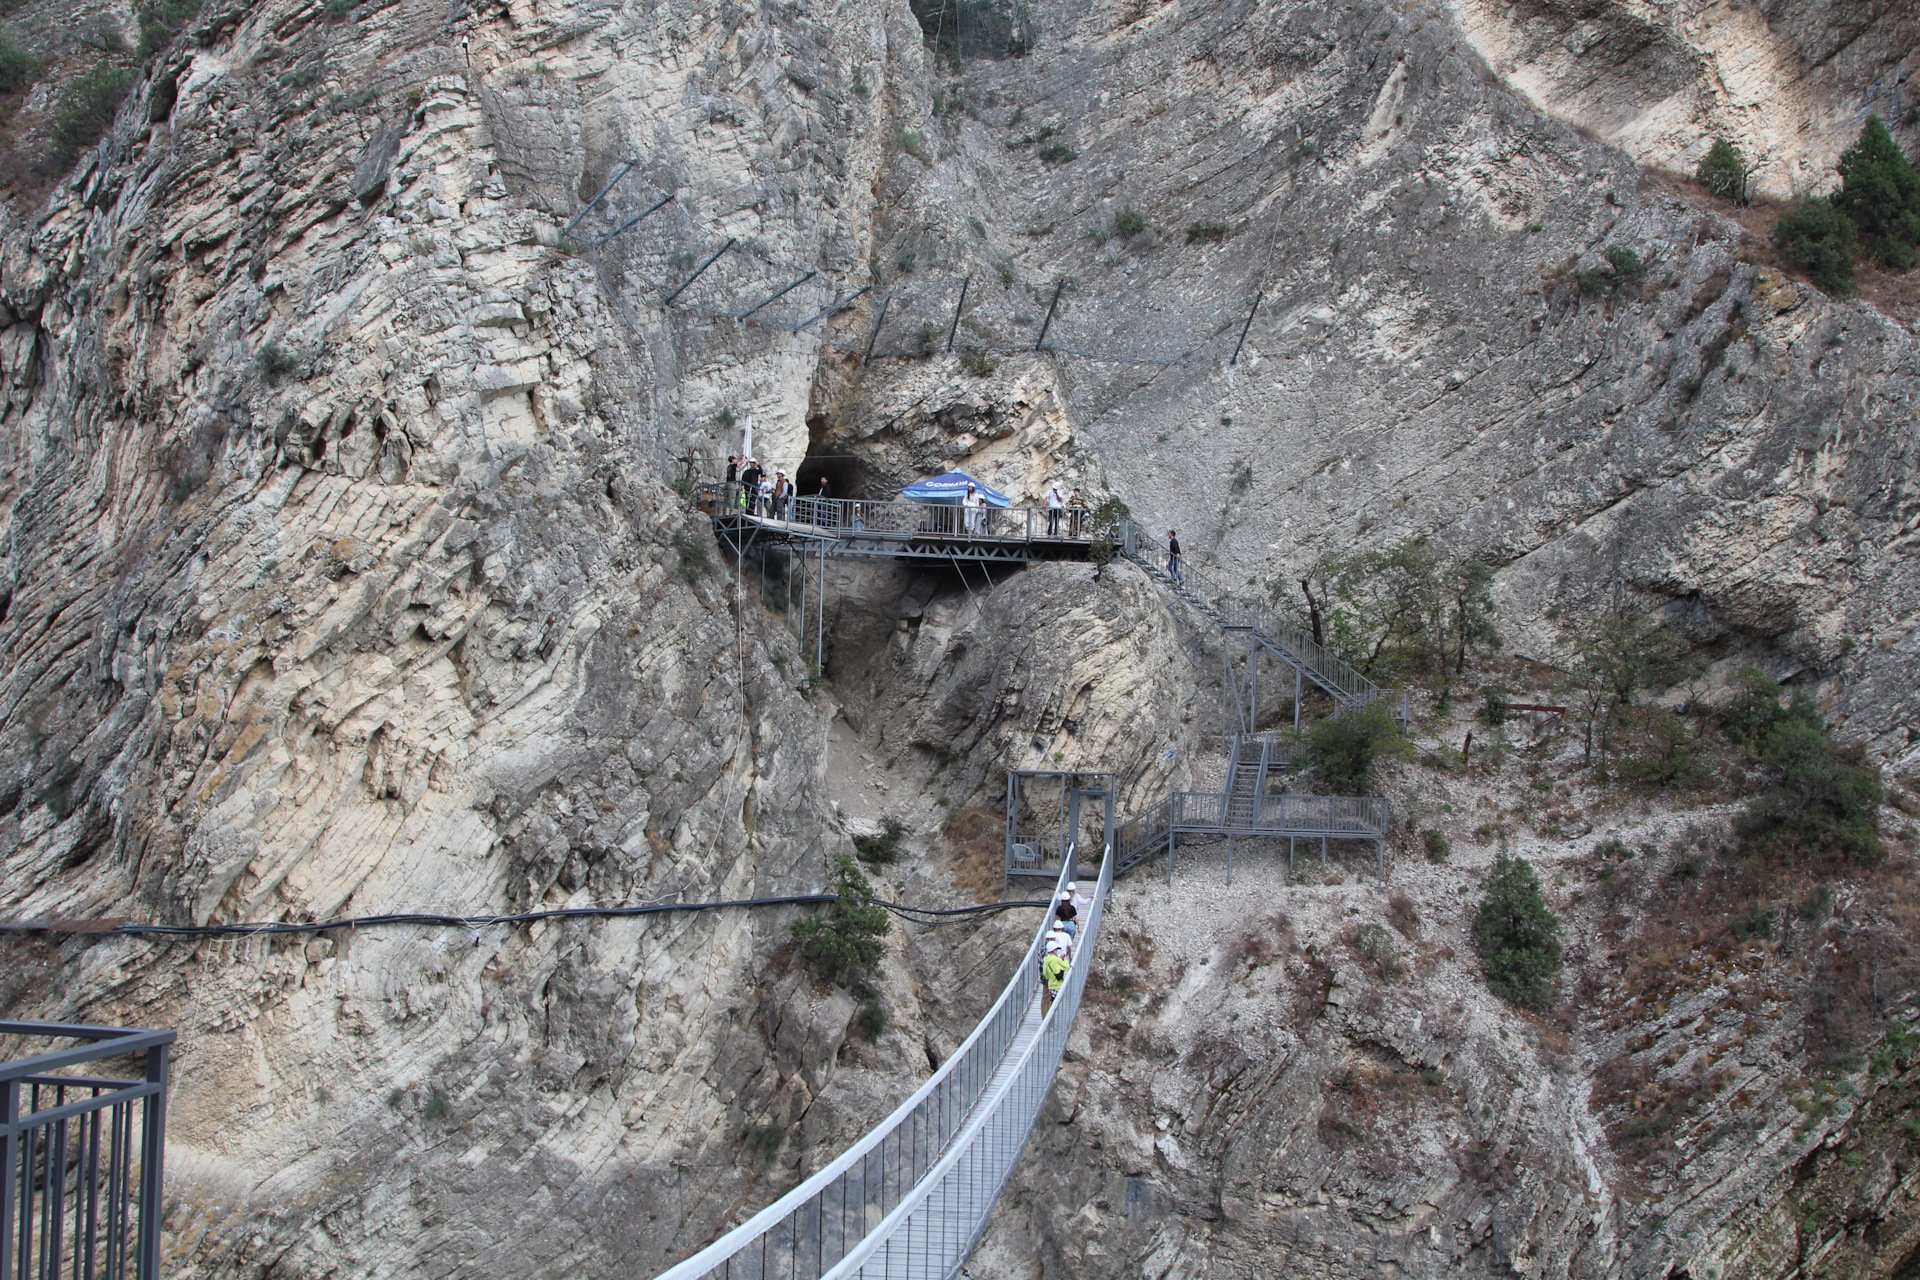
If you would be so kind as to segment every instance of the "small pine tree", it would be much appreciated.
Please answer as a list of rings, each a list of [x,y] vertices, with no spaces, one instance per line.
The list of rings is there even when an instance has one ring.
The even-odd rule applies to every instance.
[[[1476,947],[1484,963],[1489,985],[1498,995],[1520,1006],[1538,1011],[1550,1007],[1558,995],[1555,982],[1561,963],[1560,922],[1544,899],[1537,876],[1526,860],[1503,853],[1497,858],[1476,914],[1474,928]]]
[[[1861,865],[1877,862],[1884,853],[1878,830],[1878,812],[1885,796],[1878,771],[1855,751],[1834,743],[1820,713],[1804,693],[1797,692],[1784,710],[1777,705],[1759,743],[1759,759],[1774,772],[1775,784],[1751,802],[1736,824],[1751,849],[1773,855],[1818,857],[1836,854]]]
[[[1744,156],[1738,147],[1725,138],[1716,138],[1709,150],[1696,169],[1695,178],[1714,196],[1744,204],[1747,202],[1747,170]]]
[[[1807,271],[1816,285],[1833,297],[1846,298],[1854,293],[1853,261],[1857,248],[1857,237],[1853,221],[1826,199],[1810,198],[1802,200],[1780,218],[1774,233],[1774,244],[1789,261]]]
[[[1889,270],[1905,272],[1915,265],[1914,245],[1920,244],[1920,175],[1877,116],[1869,116],[1856,144],[1843,154],[1838,165],[1843,187],[1833,198],[1834,205],[1852,221],[1866,250]]]
[[[871,885],[852,856],[842,853],[836,858],[833,890],[837,897],[821,915],[795,922],[792,931],[801,944],[802,954],[829,981],[847,981],[882,958],[889,925],[886,910],[873,902]]]

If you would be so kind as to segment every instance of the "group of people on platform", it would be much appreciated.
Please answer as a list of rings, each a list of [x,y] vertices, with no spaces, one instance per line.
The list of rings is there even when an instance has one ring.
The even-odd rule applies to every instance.
[[[1067,977],[1085,913],[1091,902],[1077,892],[1077,882],[1068,882],[1062,889],[1053,906],[1053,926],[1045,937],[1040,967],[1043,1017],[1057,997]]]
[[[729,455],[725,478],[727,485],[739,485],[738,500],[740,508],[748,515],[783,520],[798,517],[797,502],[797,480],[789,479],[785,472],[776,470],[770,474],[755,458]],[[814,498],[823,500],[832,498],[830,480],[823,474]]]

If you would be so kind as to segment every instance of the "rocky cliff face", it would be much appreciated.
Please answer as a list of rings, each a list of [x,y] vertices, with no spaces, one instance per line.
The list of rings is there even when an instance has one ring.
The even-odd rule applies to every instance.
[[[1193,734],[1212,727],[1207,650],[1134,570],[1051,567],[995,583],[837,571],[824,682],[670,486],[738,446],[883,488],[914,471],[960,462],[1025,495],[1056,479],[1118,494],[1240,582],[1285,578],[1324,549],[1421,533],[1498,562],[1505,623],[1522,648],[1551,656],[1565,621],[1617,589],[1661,606],[1712,654],[1797,672],[1883,761],[1913,764],[1915,340],[1901,317],[1832,303],[1761,262],[1731,224],[1510,91],[1666,163],[1719,116],[1642,67],[1650,40],[1569,91],[1589,45],[1490,5],[1415,12],[1346,3],[1036,6],[1027,56],[936,61],[905,5],[672,7],[507,2],[211,5],[145,67],[109,133],[45,199],[16,198],[0,231],[0,522],[0,882],[7,915],[200,921],[748,896],[816,887],[843,813],[913,806],[926,860],[901,885],[940,898],[969,877],[938,824],[997,795],[1003,768],[1046,761],[1121,769],[1133,797],[1181,780]],[[8,1010],[179,1026],[174,1251],[182,1274],[646,1271],[771,1195],[897,1099],[997,978],[948,933],[913,938],[877,1044],[849,1036],[854,1006],[794,969],[784,913],[181,945],[9,942]],[[1629,1214],[1617,1100],[1591,1081],[1622,1055],[1671,1085],[1683,1022],[1569,1027],[1563,1045],[1484,996],[1453,915],[1478,862],[1408,877],[1425,930],[1396,934],[1421,978],[1396,988],[1341,933],[1385,910],[1372,888],[1307,885],[1292,947],[1270,906],[1197,881],[1123,910],[1140,988],[1095,1020],[1065,1108],[1097,1120],[1040,1145],[1073,1175],[1030,1173],[984,1255],[1009,1275],[1042,1256],[1078,1274],[1256,1274],[1312,1256],[1328,1275],[1511,1266],[1528,1274],[1652,1273],[1686,1258],[1748,1274],[1854,1266],[1863,1249],[1742,1245],[1757,1217],[1798,1229],[1804,1189],[1841,1178],[1852,1103],[1782,1143],[1673,1172]],[[1773,58],[1818,125],[1905,90],[1907,16],[1762,10],[1770,25],[1715,57]],[[1887,1242],[1873,1266],[1892,1273],[1912,1232],[1910,1161],[1889,1153],[1875,1184],[1829,1191],[1830,1212]],[[91,59],[72,7],[30,0],[8,20],[68,72]],[[1556,29],[1704,25],[1708,18],[1548,10]],[[1852,133],[1797,124],[1781,164],[1817,166]],[[1606,246],[1632,247],[1646,271],[1582,293]],[[1644,80],[1677,106],[1597,120]],[[133,12],[103,3],[84,16],[131,33]],[[1414,1114],[1418,1160],[1392,1140]]]

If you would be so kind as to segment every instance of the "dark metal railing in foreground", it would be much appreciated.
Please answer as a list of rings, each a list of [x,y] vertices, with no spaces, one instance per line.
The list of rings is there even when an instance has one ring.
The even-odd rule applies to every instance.
[[[120,1280],[157,1280],[160,1271],[163,1152],[170,1049],[175,1032],[0,1020],[0,1046],[79,1040],[77,1047],[52,1047],[0,1064],[0,1280]],[[140,1061],[139,1076],[127,1079],[109,1069],[112,1063],[128,1058]]]

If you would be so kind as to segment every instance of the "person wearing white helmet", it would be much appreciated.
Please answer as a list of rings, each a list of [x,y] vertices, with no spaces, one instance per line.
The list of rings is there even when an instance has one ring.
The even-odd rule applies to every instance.
[[[1072,900],[1064,894],[1055,902],[1053,930],[1057,932],[1064,932],[1077,941],[1079,926],[1077,919],[1078,911]]]
[[[1078,891],[1077,882],[1070,881],[1064,887],[1060,896],[1062,900],[1069,901],[1074,905],[1077,915],[1084,916],[1090,904],[1090,899]]]
[[[1071,943],[1065,934],[1055,931],[1048,934],[1040,967],[1042,986],[1042,1016],[1046,1015],[1063,986],[1070,964]]]

